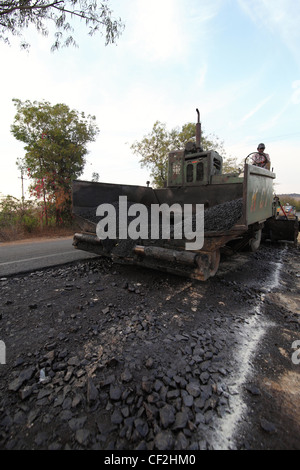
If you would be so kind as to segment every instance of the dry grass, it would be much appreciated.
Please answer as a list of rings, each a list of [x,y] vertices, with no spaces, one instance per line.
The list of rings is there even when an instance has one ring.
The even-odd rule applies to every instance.
[[[74,235],[74,234],[77,229],[75,225],[72,227],[45,227],[41,229],[37,229],[31,232],[26,231],[21,229],[12,229],[0,228],[0,242],[8,242],[15,241],[28,240],[40,238],[53,238],[70,236]]]

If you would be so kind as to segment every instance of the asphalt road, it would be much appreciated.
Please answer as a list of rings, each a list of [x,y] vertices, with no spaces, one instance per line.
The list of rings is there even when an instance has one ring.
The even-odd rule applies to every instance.
[[[76,250],[72,245],[72,237],[57,239],[46,239],[39,241],[35,240],[28,242],[0,243],[0,277],[27,272],[40,269],[67,263],[73,261],[95,257],[95,255],[80,250]]]

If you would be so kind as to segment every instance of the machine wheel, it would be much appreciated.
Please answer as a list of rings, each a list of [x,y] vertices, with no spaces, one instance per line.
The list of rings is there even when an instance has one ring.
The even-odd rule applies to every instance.
[[[249,248],[251,252],[253,252],[257,251],[260,245],[261,241],[262,233],[262,229],[258,229],[254,234],[253,239],[252,237],[249,241]]]
[[[216,251],[212,252],[210,261],[209,270],[210,277],[213,277],[216,273],[218,271],[220,260],[220,251],[218,248]]]
[[[218,270],[219,265],[220,261],[220,250],[218,249],[212,252],[201,253],[196,257],[196,262],[198,267],[195,269],[193,275],[190,277],[200,280],[205,281],[209,278],[214,276]]]

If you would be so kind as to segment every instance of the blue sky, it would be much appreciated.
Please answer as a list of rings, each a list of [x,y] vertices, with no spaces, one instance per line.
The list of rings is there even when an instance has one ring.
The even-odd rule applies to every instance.
[[[32,30],[27,30],[31,47],[29,53],[20,50],[17,39],[13,38],[11,47],[0,43],[0,50],[3,67],[1,76],[0,143],[0,193],[21,197],[21,183],[15,161],[24,155],[23,144],[15,140],[9,130],[16,112],[11,99],[48,101],[54,104],[61,102],[76,110],[95,115],[100,132],[96,142],[90,144],[86,167],[81,179],[91,179],[92,172],[99,172],[101,181],[144,185],[149,178],[148,171],[140,167],[139,160],[130,149],[130,145],[150,132],[156,119],[162,122],[170,129],[196,120],[195,108],[200,108],[202,128],[206,135],[214,134],[223,141],[227,157],[235,157],[240,161],[256,149],[258,143],[264,142],[276,175],[275,193],[300,193],[299,175],[300,163],[300,2],[295,0],[152,0],[111,0],[110,4],[116,17],[121,17],[127,27],[116,45],[104,47],[104,39],[99,36],[88,37],[84,25],[78,24],[77,37],[79,48],[69,48],[50,53],[51,37],[45,38]]]

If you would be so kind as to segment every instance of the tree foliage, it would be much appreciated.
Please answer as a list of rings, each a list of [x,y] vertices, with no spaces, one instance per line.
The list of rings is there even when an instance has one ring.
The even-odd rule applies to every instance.
[[[225,174],[233,173],[237,174],[241,174],[244,170],[244,162],[242,158],[239,163],[238,159],[235,157],[230,157],[226,158],[226,156],[223,160],[223,165],[222,172]]]
[[[55,30],[54,37],[54,41],[51,49],[55,50],[63,46],[77,45],[75,38],[73,37],[74,27],[73,29],[75,17],[83,20],[89,31],[89,35],[95,34],[96,32],[105,33],[105,45],[111,44],[115,43],[117,39],[122,32],[124,26],[121,20],[112,18],[112,12],[109,6],[108,0],[99,1],[95,0],[15,0],[13,1],[0,1],[0,39],[8,43],[10,34],[22,37],[22,33],[29,25],[33,25],[38,31],[44,35],[48,35],[50,25],[53,25]],[[30,47],[28,43],[23,37],[21,45],[24,48]]]
[[[15,138],[24,143],[26,153],[23,159],[17,162],[19,168],[27,168],[28,176],[34,181],[31,186],[32,194],[44,201],[45,211],[51,201],[55,206],[58,223],[64,212],[70,213],[71,195],[71,188],[72,180],[82,175],[85,163],[85,157],[88,153],[87,144],[95,140],[99,130],[95,122],[95,117],[73,110],[64,104],[57,104],[53,106],[48,102],[32,102],[28,100],[24,102],[14,98],[14,103],[17,109],[11,131]]]
[[[186,123],[180,128],[175,128],[170,131],[166,130],[166,124],[156,121],[151,132],[140,141],[135,142],[130,146],[135,154],[141,157],[140,162],[141,166],[150,170],[150,175],[153,180],[154,187],[163,187],[167,179],[167,174],[168,156],[169,152],[176,150],[182,150],[187,142],[196,140],[194,123]],[[206,136],[202,134],[201,142],[204,150],[214,149],[224,156],[225,153],[223,143],[217,136],[213,135]]]
[[[279,197],[282,205],[290,204],[290,205],[295,207],[296,209],[296,211],[300,211],[300,198],[294,197],[291,195],[280,195]]]

